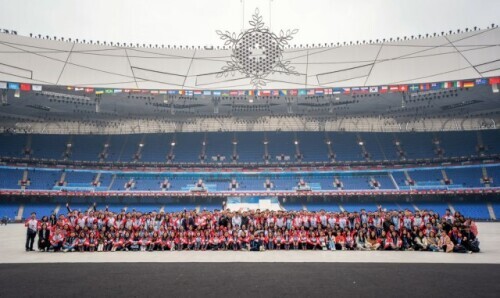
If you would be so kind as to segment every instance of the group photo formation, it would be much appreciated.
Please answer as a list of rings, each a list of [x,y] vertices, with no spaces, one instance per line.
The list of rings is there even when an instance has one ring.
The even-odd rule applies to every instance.
[[[293,296],[320,297],[339,295],[351,297],[432,297],[437,296],[496,297],[500,291],[500,1],[490,0],[399,1],[395,0],[350,1],[330,0],[153,0],[59,1],[0,0],[0,287],[1,297],[70,297],[82,295],[101,297],[219,297],[223,296],[262,297]]]
[[[30,219],[26,221],[27,232],[26,251],[34,251],[34,242],[38,243],[37,249],[42,252],[76,252],[153,251],[181,251],[185,250],[204,251],[235,250],[252,251],[279,250],[394,250],[471,253],[480,251],[477,226],[470,218],[466,218],[457,211],[453,215],[448,208],[445,214],[441,215],[431,210],[423,210],[414,213],[408,210],[402,211],[390,211],[379,209],[374,212],[367,212],[363,209],[359,212],[307,212],[265,211],[255,210],[239,212],[225,211],[184,211],[172,213],[158,212],[154,211],[145,213],[138,211],[114,213],[107,209],[99,210],[93,205],[91,211],[80,212],[71,210],[67,203],[67,216],[51,214],[37,219],[36,213],[32,213]]]

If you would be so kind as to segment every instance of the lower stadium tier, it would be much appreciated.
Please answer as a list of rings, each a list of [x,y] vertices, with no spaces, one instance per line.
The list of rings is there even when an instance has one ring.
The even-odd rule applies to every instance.
[[[217,194],[227,196],[270,195],[307,195],[369,194],[383,193],[398,194],[443,192],[456,193],[468,193],[499,192],[500,164],[479,164],[471,165],[441,166],[385,169],[371,168],[352,170],[347,169],[335,170],[318,170],[294,168],[283,169],[222,172],[192,171],[181,171],[171,172],[108,170],[19,167],[0,166],[0,194],[9,195],[78,195],[138,195],[177,196]]]

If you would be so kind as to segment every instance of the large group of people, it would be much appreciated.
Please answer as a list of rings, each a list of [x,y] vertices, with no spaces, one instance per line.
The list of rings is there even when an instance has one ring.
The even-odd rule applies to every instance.
[[[26,251],[33,251],[34,240],[38,235],[38,251],[69,252],[127,251],[238,250],[259,251],[268,250],[403,250],[470,253],[479,251],[478,231],[475,223],[458,212],[452,214],[449,209],[441,215],[431,210],[409,211],[411,210],[398,211],[384,210],[380,205],[377,211],[371,212],[362,209],[358,212],[294,211],[275,211],[261,210],[239,211],[223,210],[205,211],[187,210],[180,212],[125,212],[113,213],[106,208],[98,211],[95,204],[89,211],[81,212],[70,208],[67,203],[67,214],[44,216],[39,220],[34,212],[25,224],[27,228]]]

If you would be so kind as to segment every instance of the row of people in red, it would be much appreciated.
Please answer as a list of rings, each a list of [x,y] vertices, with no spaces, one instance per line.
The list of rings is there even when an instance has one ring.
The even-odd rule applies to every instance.
[[[73,211],[68,206],[68,216],[44,217],[39,221],[34,213],[26,223],[28,234],[26,247],[29,251],[30,231],[39,231],[39,250],[70,251],[172,250],[277,250],[281,249],[322,250],[347,250],[351,249],[370,250],[421,250],[457,252],[479,251],[476,226],[470,219],[466,219],[458,212],[453,215],[448,211],[441,217],[436,213],[424,211],[415,212],[405,211],[388,212],[381,209],[375,212],[359,212],[348,213],[267,211],[233,212],[227,210],[210,212],[187,211],[174,213],[154,212],[144,214],[137,212],[115,214],[106,210],[86,212]]]

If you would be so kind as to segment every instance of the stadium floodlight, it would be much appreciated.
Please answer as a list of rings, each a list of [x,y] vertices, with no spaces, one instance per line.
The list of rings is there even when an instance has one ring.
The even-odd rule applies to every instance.
[[[171,146],[175,146],[177,144],[175,142],[171,142]]]
[[[140,143],[139,146],[140,147],[142,148],[144,145],[143,143]]]
[[[298,145],[299,143],[296,139],[294,142],[295,145]]]
[[[363,141],[359,141],[358,143],[361,147],[362,145],[363,147],[364,143]]]

